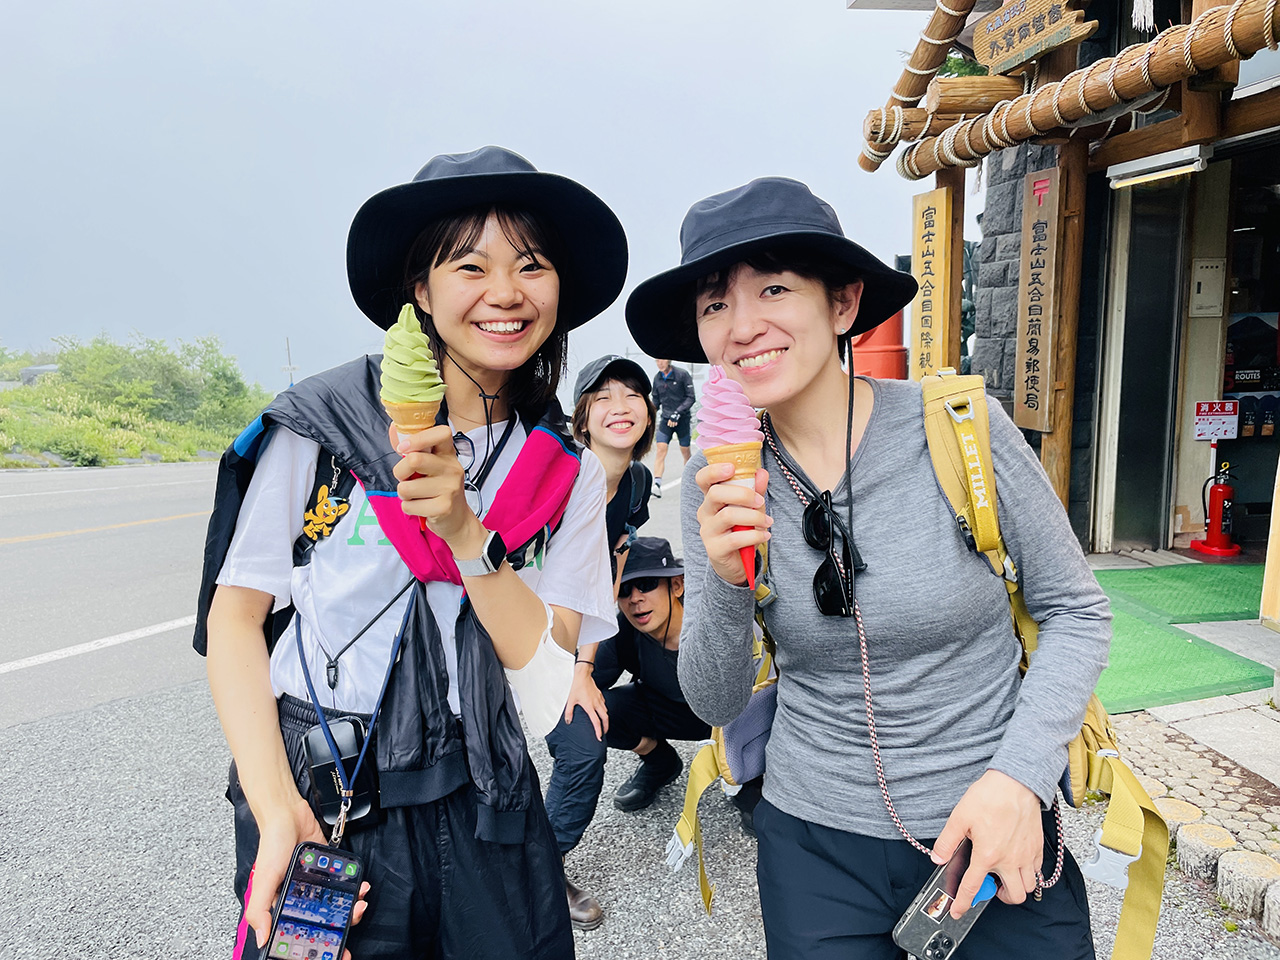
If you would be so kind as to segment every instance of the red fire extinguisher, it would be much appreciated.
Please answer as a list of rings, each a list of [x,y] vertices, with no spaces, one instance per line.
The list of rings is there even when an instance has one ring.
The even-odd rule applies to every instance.
[[[1223,462],[1216,476],[1207,479],[1202,490],[1202,502],[1206,518],[1205,539],[1191,541],[1190,548],[1208,555],[1221,557],[1238,555],[1242,548],[1232,541],[1232,513],[1234,489],[1230,484],[1229,463]]]

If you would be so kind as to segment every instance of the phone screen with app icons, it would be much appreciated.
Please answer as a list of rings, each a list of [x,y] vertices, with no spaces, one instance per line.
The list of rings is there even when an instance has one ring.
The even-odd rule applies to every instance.
[[[360,861],[344,851],[318,844],[303,843],[296,848],[291,866],[283,886],[283,893],[269,940],[266,955],[274,960],[339,960],[362,879],[363,869]]]

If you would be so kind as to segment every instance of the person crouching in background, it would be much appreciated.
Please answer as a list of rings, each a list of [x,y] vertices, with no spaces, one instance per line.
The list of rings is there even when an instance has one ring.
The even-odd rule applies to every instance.
[[[577,845],[593,817],[603,784],[607,747],[634,751],[641,759],[633,775],[614,793],[615,808],[633,812],[649,806],[662,788],[679,777],[684,763],[668,740],[703,740],[711,730],[687,705],[677,677],[678,652],[684,616],[684,570],[664,538],[639,537],[632,545],[621,583],[617,635],[599,644],[589,665],[576,667],[592,679],[600,705],[588,716],[579,704],[571,722],[562,724],[546,738],[554,763],[545,803],[561,852],[565,855]],[[598,901],[567,882],[571,921],[580,929],[592,929],[602,923],[603,911]],[[629,672],[633,681],[614,687],[623,671]]]

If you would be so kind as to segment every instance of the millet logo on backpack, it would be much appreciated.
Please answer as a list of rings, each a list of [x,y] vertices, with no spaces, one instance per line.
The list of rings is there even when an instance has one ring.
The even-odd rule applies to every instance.
[[[985,508],[990,505],[987,497],[985,476],[977,438],[972,432],[966,432],[963,438],[963,446],[966,466],[969,476],[971,489],[975,499],[975,508]]]

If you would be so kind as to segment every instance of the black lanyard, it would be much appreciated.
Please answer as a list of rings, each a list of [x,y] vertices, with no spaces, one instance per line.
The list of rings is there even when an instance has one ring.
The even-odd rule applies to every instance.
[[[513,411],[502,434],[497,443],[488,453],[482,462],[476,477],[472,482],[478,491],[483,485],[496,464],[498,458],[513,433],[517,417]]]
[[[418,591],[414,590],[411,594],[399,629],[396,633],[384,681],[371,716],[364,742],[354,767],[349,778],[337,745],[324,712],[319,703],[306,661],[301,636],[300,615],[295,615],[295,634],[298,653],[308,692],[328,746],[334,759],[336,771],[340,779],[343,797],[342,808],[335,830],[335,837],[341,837],[341,829],[353,795],[353,784],[359,772],[373,738],[373,733],[394,666],[398,659],[404,634],[417,601]]]

